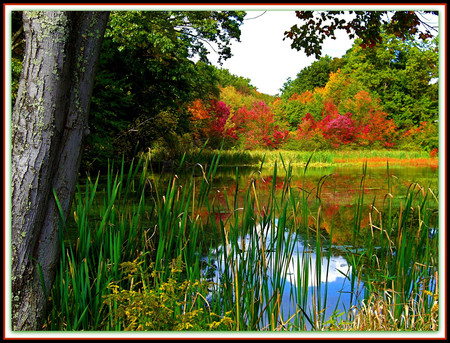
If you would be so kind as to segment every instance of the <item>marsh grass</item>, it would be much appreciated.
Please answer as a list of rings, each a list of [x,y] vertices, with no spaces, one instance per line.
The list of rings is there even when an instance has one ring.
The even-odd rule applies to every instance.
[[[324,166],[336,164],[361,164],[366,160],[373,161],[386,164],[386,159],[390,159],[394,163],[404,163],[419,160],[423,163],[430,161],[429,154],[423,151],[383,150],[324,150],[311,152],[310,151],[270,150],[220,150],[220,163],[221,165],[240,166],[259,166],[263,161],[267,165],[273,166],[277,162],[279,166],[283,163],[291,164],[293,166],[306,166],[309,160],[309,165],[320,166]],[[215,150],[202,149],[196,150],[194,149],[184,156],[187,161],[194,163],[209,164],[219,151]]]
[[[413,182],[408,189],[404,202],[400,203],[399,213],[393,213],[392,206],[393,196],[391,192],[391,184],[388,178],[388,188],[383,209],[378,209],[372,205],[369,215],[369,227],[364,232],[358,222],[360,211],[356,211],[355,216],[354,237],[364,235],[365,241],[363,253],[348,252],[347,257],[357,277],[353,276],[351,280],[352,285],[359,280],[364,280],[365,298],[359,308],[353,307],[351,324],[344,327],[356,329],[405,330],[433,330],[437,329],[438,289],[438,265],[439,255],[437,231],[439,226],[437,212],[432,208],[437,208],[438,199],[432,190]],[[364,179],[366,172],[364,168],[357,208],[361,208],[364,194]],[[387,174],[389,179],[389,165],[387,165]]]
[[[145,234],[140,226],[141,217],[144,212],[144,179],[136,179],[136,173],[141,166],[139,162],[135,168],[132,163],[125,180],[123,163],[120,170],[114,174],[112,166],[108,171],[104,192],[103,204],[97,208],[95,199],[97,195],[99,180],[99,175],[94,181],[88,177],[82,191],[80,185],[74,203],[74,217],[77,238],[75,242],[66,242],[63,237],[66,224],[62,220],[60,227],[61,261],[50,299],[52,305],[47,325],[48,330],[95,330],[101,327],[105,317],[109,316],[109,309],[105,306],[102,298],[108,293],[108,284],[113,280],[119,280],[123,278],[120,266],[121,261],[133,260],[140,252],[138,247],[146,248]],[[121,210],[127,208],[126,212]]]
[[[176,174],[168,181],[158,182],[149,168],[150,155],[125,169],[124,162],[116,172],[112,166],[108,171],[105,183],[100,187],[99,177],[86,179],[85,185],[80,186],[74,202],[75,240],[65,241],[67,223],[62,220],[60,225],[61,259],[54,286],[50,294],[50,310],[45,328],[51,330],[119,331],[124,330],[229,330],[237,331],[284,330],[332,330],[339,327],[351,330],[363,327],[361,321],[374,319],[368,315],[382,304],[389,309],[390,327],[400,329],[406,327],[435,329],[429,323],[436,322],[437,266],[438,260],[437,239],[429,236],[429,229],[439,227],[430,205],[437,198],[432,191],[412,184],[399,214],[391,208],[392,195],[388,186],[384,209],[372,208],[370,227],[362,228],[365,176],[368,165],[363,166],[359,197],[356,201],[353,229],[355,247],[346,253],[353,272],[346,275],[352,287],[352,297],[346,313],[338,312],[336,307],[334,316],[327,318],[327,282],[323,282],[322,265],[330,266],[332,230],[326,238],[320,231],[322,201],[320,192],[328,176],[320,179],[315,189],[291,186],[292,164],[282,153],[273,162],[273,175],[268,197],[262,197],[259,188],[263,163],[272,163],[270,156],[262,155],[259,172],[253,173],[242,203],[238,196],[239,167],[235,169],[236,186],[232,195],[225,192],[225,202],[219,202],[211,191],[218,166],[227,158],[226,151],[211,156],[206,165],[200,163],[192,164],[192,176],[183,182]],[[294,277],[299,280],[296,287],[291,287],[288,296],[292,307],[287,311],[281,306],[287,283]],[[309,165],[324,158],[309,154],[305,161],[303,173],[305,178]],[[297,254],[296,248],[301,234],[306,234],[307,247]],[[365,285],[365,301],[355,308],[361,283]],[[362,247],[355,245],[363,235],[368,244]],[[283,175],[283,186],[277,188],[277,174]],[[310,203],[315,201],[318,211],[311,214]],[[162,316],[166,319],[163,326],[153,322]],[[307,224],[312,214],[317,230]],[[207,216],[200,216],[199,209],[207,209]],[[206,239],[205,232],[213,232],[213,239]],[[184,155],[180,162],[189,161],[189,156]],[[313,288],[308,282],[311,278],[315,280]],[[296,269],[289,267],[294,260]]]
[[[401,319],[396,318],[393,309],[400,306],[392,304],[392,298],[388,296],[381,296],[377,294],[372,294],[369,298],[362,300],[358,306],[352,307],[346,320],[338,321],[330,320],[326,322],[322,330],[339,331],[356,331],[360,332],[369,331],[436,331],[439,327],[439,309],[438,294],[432,294],[428,292],[422,292],[419,299],[412,299],[406,303],[401,305]],[[424,302],[428,302],[429,295],[433,298],[433,306],[430,308],[424,306]]]
[[[214,303],[221,304],[224,312],[231,311],[236,319],[236,330],[262,330],[266,329],[275,330],[281,325],[286,325],[280,304],[287,278],[286,277],[294,246],[294,229],[286,235],[284,231],[289,204],[288,197],[288,183],[290,170],[287,169],[282,201],[278,201],[275,192],[276,188],[275,181],[273,181],[268,200],[263,204],[257,191],[256,178],[252,179],[250,186],[246,191],[245,201],[241,204],[236,203],[236,194],[230,196],[230,204],[227,200],[225,207],[216,209],[222,211],[229,209],[233,209],[225,220],[220,219],[218,224],[221,237],[216,244],[223,247],[218,269],[223,271],[218,288],[214,295]],[[275,165],[273,179],[276,180],[277,167]],[[236,179],[240,176],[236,170]]]

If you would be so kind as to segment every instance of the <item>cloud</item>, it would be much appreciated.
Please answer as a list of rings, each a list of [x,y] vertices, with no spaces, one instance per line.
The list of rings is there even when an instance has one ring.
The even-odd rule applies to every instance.
[[[233,42],[232,47],[233,57],[223,63],[222,68],[226,68],[233,74],[250,79],[252,85],[256,86],[260,92],[273,95],[277,94],[289,76],[293,80],[301,70],[316,60],[313,56],[307,57],[305,53],[291,48],[289,39],[283,40],[285,31],[289,30],[294,24],[300,24],[293,10],[286,11],[280,10],[270,10],[261,15],[263,11],[248,11],[247,18],[241,27],[241,42]],[[333,57],[341,57],[351,46],[353,42],[343,33],[338,35],[338,40],[327,40],[324,46],[323,55],[327,54]]]

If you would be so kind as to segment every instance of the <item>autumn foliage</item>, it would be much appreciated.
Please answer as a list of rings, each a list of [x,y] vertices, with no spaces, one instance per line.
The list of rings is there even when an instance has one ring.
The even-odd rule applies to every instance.
[[[249,110],[246,106],[240,108],[232,114],[229,107],[222,101],[212,100],[206,104],[196,99],[189,108],[192,116],[192,125],[195,138],[200,139],[210,139],[212,144],[218,143],[222,139],[229,145],[233,143],[245,149],[265,148],[276,149],[282,146],[287,140],[289,136],[289,130],[281,128],[280,124],[278,124],[270,107],[262,101],[255,101]]]
[[[278,149],[303,150],[348,148],[385,149],[395,148],[408,149],[428,149],[432,155],[437,155],[438,137],[436,125],[423,121],[419,126],[399,127],[384,109],[376,93],[371,93],[360,83],[337,69],[336,73],[330,71],[329,80],[324,86],[298,93],[294,92],[288,96],[277,97],[270,101],[261,98],[261,94],[255,91],[249,92],[238,91],[230,85],[221,89],[220,100],[201,101],[196,99],[190,107],[192,131],[195,138],[204,141],[208,138],[211,147],[217,147],[222,140],[227,148],[246,149]]]
[[[308,142],[317,141],[317,136],[327,143],[323,145],[335,148],[348,145],[364,147],[383,147],[388,148],[393,147],[393,139],[396,133],[396,125],[388,118],[388,114],[376,108],[365,107],[363,116],[359,110],[355,116],[351,111],[340,115],[338,107],[331,99],[324,102],[321,120],[316,121],[310,113],[306,114],[297,128],[296,134],[292,136],[299,141]],[[355,95],[358,108],[362,108],[360,100],[362,95],[368,95],[360,92]],[[369,98],[365,103],[371,103],[371,99]]]
[[[234,124],[231,119],[230,112],[230,107],[226,105],[223,101],[211,100],[207,102],[196,99],[188,109],[191,114],[191,129],[195,139],[202,141],[208,139],[212,141],[212,143],[220,143],[221,139],[230,140],[235,140],[238,138],[236,135]]]
[[[239,133],[243,144],[246,149],[253,149],[259,147],[273,148],[277,149],[288,139],[289,131],[281,129],[279,125],[276,122],[272,111],[268,105],[261,101],[255,102],[250,110],[244,107],[238,110],[233,118],[237,132]]]

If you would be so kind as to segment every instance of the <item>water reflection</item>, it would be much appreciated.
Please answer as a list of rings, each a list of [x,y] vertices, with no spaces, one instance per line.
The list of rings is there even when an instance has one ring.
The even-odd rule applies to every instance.
[[[319,230],[329,234],[333,227],[333,244],[340,245],[350,244],[353,237],[353,226],[356,202],[361,194],[362,167],[341,166],[321,168],[310,168],[305,172],[303,168],[294,168],[289,176],[289,187],[291,191],[296,192],[297,199],[301,199],[303,195],[307,197],[308,209],[308,226],[317,229],[317,211],[320,203],[321,208]],[[438,170],[432,167],[390,166],[388,176],[386,167],[372,167],[367,169],[362,190],[364,199],[361,220],[361,227],[369,227],[369,213],[372,212],[372,219],[376,220],[379,216],[379,212],[387,211],[388,209],[397,210],[405,199],[407,193],[413,185],[417,184],[416,190],[429,188],[435,192],[439,187]],[[249,186],[253,182],[261,204],[265,204],[270,197],[271,189],[275,186],[278,196],[281,196],[283,187],[286,181],[286,176],[284,168],[278,168],[276,179],[273,179],[274,175],[273,167],[268,167],[261,170],[253,167],[239,167],[238,174],[235,167],[220,167],[212,184],[212,197],[220,210],[222,218],[232,210],[229,199],[237,194],[237,208],[244,202]],[[318,193],[318,184],[323,177],[323,181]]]
[[[285,280],[280,288],[281,294],[280,310],[284,318],[288,318],[299,311],[299,307],[310,318],[314,318],[320,315],[323,321],[328,320],[333,314],[348,311],[351,306],[356,304],[363,291],[363,283],[358,284],[357,289],[350,283],[352,269],[345,257],[331,245],[329,250],[324,248],[319,250],[312,246],[312,241],[305,236],[285,229],[279,229],[275,220],[276,225],[263,228],[259,225],[254,229],[259,238],[255,239],[251,234],[238,238],[235,246],[241,247],[245,250],[252,249],[262,250],[266,264],[265,275],[269,281],[269,295],[274,292],[273,285],[278,284],[274,280],[280,277]],[[234,253],[230,247],[218,246],[209,257],[219,261],[212,277],[215,284],[220,284],[224,279],[223,274],[228,270],[232,280],[233,265],[242,266],[247,266],[249,270],[245,271],[248,275],[258,273],[258,268],[241,263],[240,259],[246,256],[245,251],[241,249]],[[284,235],[283,241],[287,245],[277,247],[277,243],[280,239],[279,234]],[[227,250],[228,261],[224,261],[224,250]],[[304,323],[307,330],[311,329],[311,323]],[[287,258],[280,263],[280,256]],[[266,317],[260,323],[265,323]],[[264,242],[264,249],[262,247],[261,242]],[[230,265],[225,269],[226,263]],[[205,274],[209,273],[205,269]]]
[[[317,257],[315,253],[309,253],[311,254],[309,258],[310,269],[308,275],[308,281],[307,283],[308,287],[318,287],[318,281],[325,283],[341,282],[350,276],[351,268],[346,259],[342,256],[330,256],[330,258],[324,261],[316,261]],[[305,252],[301,252],[294,255],[289,265],[287,277],[291,284],[298,287],[303,284],[302,277],[302,273],[298,273],[304,265],[303,257]],[[317,265],[320,265],[320,270],[315,269]]]
[[[311,318],[318,315],[317,310],[325,308],[322,320],[326,321],[334,313],[347,311],[363,297],[364,283],[352,284],[352,269],[347,260],[347,251],[353,238],[353,224],[355,213],[356,200],[359,196],[364,195],[364,206],[360,224],[362,228],[369,228],[369,211],[373,212],[373,221],[379,211],[400,206],[411,186],[416,183],[427,189],[438,190],[438,172],[435,168],[425,167],[403,167],[390,167],[388,176],[386,167],[369,168],[361,188],[362,174],[361,168],[344,167],[311,169],[304,175],[304,170],[294,170],[289,179],[290,188],[306,194],[317,195],[308,197],[308,227],[317,230],[331,240],[322,242],[318,250],[315,241],[305,234],[277,227],[277,221],[273,227],[254,227],[259,239],[251,235],[239,237],[235,246],[245,249],[264,249],[269,285],[278,284],[272,280],[280,276],[280,270],[284,279],[281,297],[281,310],[284,319],[299,311],[299,306]],[[252,181],[261,204],[265,203],[274,187],[281,191],[286,180],[282,170],[275,176],[272,168],[265,169],[247,168],[236,172],[236,168],[223,168],[217,173],[213,186],[213,196],[225,222],[232,211],[226,195],[236,195],[238,208]],[[224,263],[232,263],[223,260],[222,251],[229,248],[228,255],[235,259],[233,263],[248,270],[239,271],[250,276],[256,272],[256,267],[240,262],[246,255],[241,251],[231,251],[229,247],[218,246],[213,257],[219,261],[218,268],[214,272],[214,281],[220,283],[225,272]],[[284,248],[288,253],[276,251],[275,247],[280,235],[283,235]],[[317,186],[325,173],[327,177],[318,195]],[[290,257],[279,262],[276,254]],[[317,211],[320,203],[321,221],[317,220]],[[332,237],[326,236],[332,231]],[[360,247],[364,245],[363,238]]]

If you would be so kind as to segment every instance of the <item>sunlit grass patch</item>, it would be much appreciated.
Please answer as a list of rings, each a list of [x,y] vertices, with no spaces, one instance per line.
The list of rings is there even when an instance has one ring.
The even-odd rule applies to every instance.
[[[220,165],[244,166],[248,166],[252,165],[257,166],[264,161],[264,164],[273,166],[276,162],[280,165],[282,161],[293,166],[305,166],[309,159],[309,166],[326,166],[338,164],[361,164],[367,162],[369,166],[380,166],[385,165],[388,161],[391,165],[398,164],[436,166],[438,165],[438,157],[430,157],[429,153],[422,151],[382,150],[323,150],[313,151],[273,150],[257,150],[227,150],[221,151]],[[186,154],[186,161],[198,160],[202,164],[210,163],[219,150],[202,150],[201,154],[197,154],[200,150],[192,151]]]

